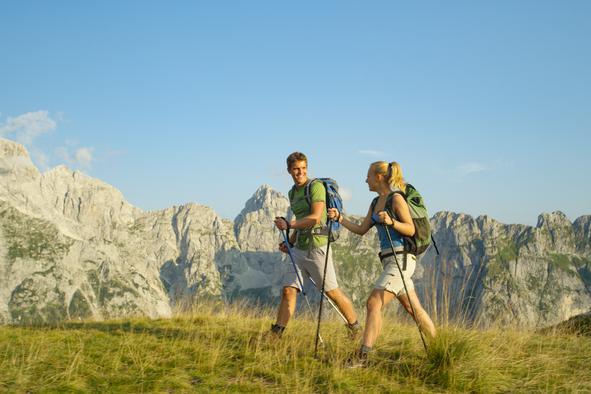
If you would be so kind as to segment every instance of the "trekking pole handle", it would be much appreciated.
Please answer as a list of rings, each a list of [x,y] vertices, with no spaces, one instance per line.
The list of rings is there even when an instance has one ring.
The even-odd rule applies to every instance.
[[[285,223],[286,227],[288,231],[291,229],[291,225],[289,221],[284,217],[282,216],[278,217],[275,218],[277,219],[282,219]]]

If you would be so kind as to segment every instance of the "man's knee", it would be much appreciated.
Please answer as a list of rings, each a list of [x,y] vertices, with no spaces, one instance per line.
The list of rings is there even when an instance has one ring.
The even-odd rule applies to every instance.
[[[295,300],[297,296],[298,291],[297,289],[293,287],[287,286],[282,289],[282,298],[283,298],[289,301]]]

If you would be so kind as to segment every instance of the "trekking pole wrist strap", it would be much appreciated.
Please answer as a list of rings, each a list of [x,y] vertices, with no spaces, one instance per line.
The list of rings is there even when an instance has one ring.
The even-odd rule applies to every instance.
[[[288,232],[291,228],[291,224],[290,223],[285,217],[281,216],[280,218],[284,220],[286,224]]]

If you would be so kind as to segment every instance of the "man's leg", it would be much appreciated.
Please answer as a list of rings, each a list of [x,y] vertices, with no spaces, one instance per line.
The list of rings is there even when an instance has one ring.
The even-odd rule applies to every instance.
[[[338,288],[331,290],[326,292],[326,294],[336,305],[343,314],[347,320],[350,325],[351,325],[357,322],[357,315],[353,307],[352,303],[346,295]]]
[[[329,252],[328,260],[326,257],[326,247],[312,249],[303,260],[304,267],[312,278],[320,290],[323,283],[324,275],[324,267],[326,263],[326,275],[324,285],[326,295],[333,301],[344,316],[350,326],[357,323],[357,315],[354,310],[352,303],[346,295],[339,289],[337,281],[336,274],[332,258],[332,251]]]
[[[286,272],[282,280],[282,288],[281,299],[277,314],[276,323],[271,326],[271,331],[279,336],[282,334],[291,317],[293,316],[296,308],[297,294],[300,290],[301,273],[299,267],[298,258],[300,254],[298,248],[293,248],[291,258],[295,259],[292,261],[293,265],[290,271]]]
[[[280,305],[278,311],[276,325],[285,328],[288,322],[293,315],[295,311],[297,298],[298,289],[293,287],[287,286],[283,287],[281,300]]]

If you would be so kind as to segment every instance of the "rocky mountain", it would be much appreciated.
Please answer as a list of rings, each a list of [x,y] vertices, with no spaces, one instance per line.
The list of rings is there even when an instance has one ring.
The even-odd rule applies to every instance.
[[[101,319],[138,314],[155,317],[166,316],[200,298],[224,299],[227,303],[242,299],[265,303],[277,303],[282,276],[290,267],[289,260],[276,250],[281,237],[272,224],[273,217],[290,215],[287,198],[264,184],[257,190],[234,221],[224,220],[208,207],[191,204],[148,213],[130,205],[116,189],[100,181],[62,166],[42,174],[37,170],[23,146],[8,140],[0,140],[0,324],[31,324],[81,318]],[[428,310],[440,320],[452,319],[482,325],[511,324],[537,328],[554,324],[591,309],[591,216],[582,216],[572,223],[560,212],[540,215],[537,227],[501,224],[486,216],[475,218],[462,214],[439,212],[431,220],[440,253],[436,255],[432,247],[422,259],[413,278],[422,300]],[[344,230],[333,248],[340,284],[361,308],[381,267],[376,255],[377,243],[375,229],[362,238]]]

